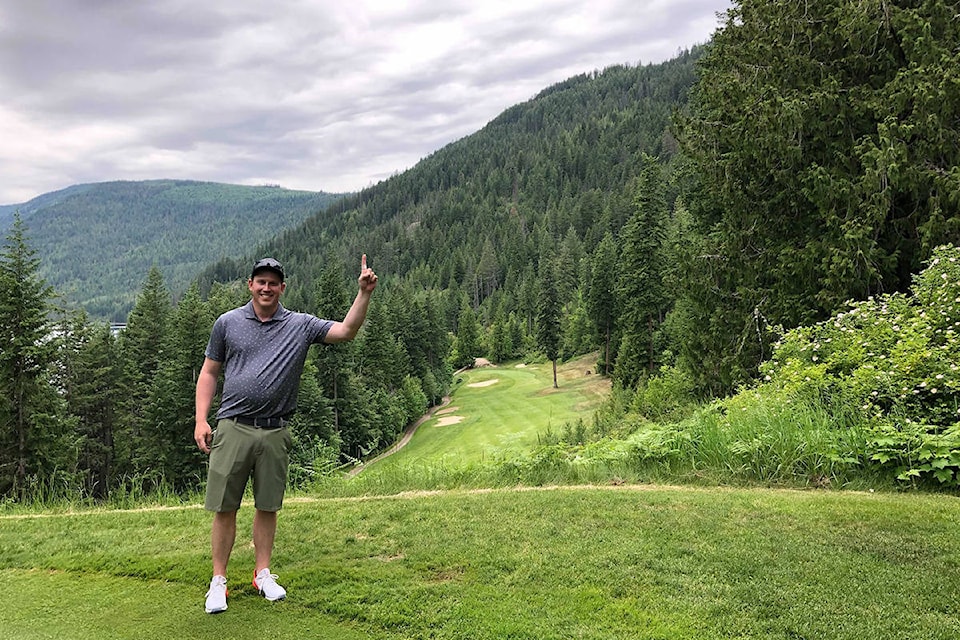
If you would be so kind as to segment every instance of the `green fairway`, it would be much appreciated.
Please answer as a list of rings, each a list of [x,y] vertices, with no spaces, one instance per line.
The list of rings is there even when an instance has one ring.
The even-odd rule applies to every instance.
[[[550,430],[557,432],[562,430],[566,423],[588,418],[609,391],[609,380],[589,372],[596,359],[595,354],[558,367],[559,388],[553,388],[552,367],[551,363],[476,368],[457,374],[451,403],[437,409],[431,418],[420,426],[410,442],[397,452],[378,461],[367,470],[387,470],[392,466],[428,463],[459,465],[494,459],[501,454],[526,449],[536,444],[538,435]]]

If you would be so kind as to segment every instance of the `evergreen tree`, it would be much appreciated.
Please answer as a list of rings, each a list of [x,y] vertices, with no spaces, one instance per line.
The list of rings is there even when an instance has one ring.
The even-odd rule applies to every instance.
[[[0,352],[0,496],[21,500],[28,498],[32,489],[42,482],[55,482],[58,473],[72,473],[74,464],[68,437],[73,422],[67,418],[64,402],[51,382],[51,365],[56,360],[57,346],[48,317],[53,290],[38,273],[39,261],[28,243],[25,225],[17,213],[0,257],[0,344],[4,345]]]
[[[587,314],[583,298],[578,292],[576,297],[570,304],[565,307],[561,317],[561,351],[560,356],[564,361],[586,353],[596,348],[596,330]]]
[[[357,339],[358,359],[358,370],[365,384],[372,389],[377,388],[390,392],[396,391],[401,385],[403,380],[409,373],[409,360],[401,341],[391,330],[390,310],[385,296],[381,295],[371,301],[361,336]]]
[[[342,398],[342,388],[354,364],[355,342],[331,345],[324,345],[312,348],[308,359],[312,364],[311,368],[305,368],[303,376],[308,375],[307,371],[314,371],[318,377],[317,381],[324,396],[330,400],[334,433],[339,433],[342,413],[344,409]],[[325,319],[335,320],[343,317],[349,308],[349,295],[345,280],[345,272],[343,264],[338,258],[331,258],[327,263],[321,277],[317,280],[314,291],[314,307],[318,316]]]
[[[85,314],[79,314],[71,322],[66,334],[69,347],[65,349],[63,387],[69,411],[76,421],[76,434],[80,438],[78,467],[82,492],[96,499],[105,499],[119,483],[119,478],[131,471],[129,443],[118,435],[121,404],[126,394],[124,383],[122,362],[119,356],[117,342],[107,322],[89,324]]]
[[[293,418],[289,427],[292,442],[290,451],[289,474],[291,484],[297,486],[314,478],[319,474],[337,465],[342,444],[339,435],[334,428],[333,401],[323,395],[319,382],[322,376],[316,368],[314,359],[309,358],[305,363],[298,392],[297,411]]]
[[[622,345],[630,348],[618,352],[615,376],[624,387],[631,388],[636,385],[642,375],[651,373],[656,365],[655,343],[660,322],[665,311],[666,301],[662,286],[661,248],[666,210],[660,164],[653,158],[645,155],[635,201],[635,211],[623,231],[623,244],[617,272],[617,299],[621,305],[618,323],[622,330]]]
[[[732,8],[700,63],[700,78],[689,115],[680,119],[679,140],[697,169],[699,193],[686,199],[708,244],[699,281],[708,287],[723,284],[722,296],[712,289],[690,292],[692,308],[712,297],[719,306],[700,322],[705,351],[732,353],[721,367],[729,389],[742,382],[770,352],[771,324],[789,328],[823,319],[841,308],[848,299],[863,299],[878,292],[907,291],[912,276],[937,245],[955,238],[960,230],[960,176],[955,169],[960,162],[960,31],[955,3],[942,1],[861,3],[840,0],[800,3],[741,0]]]
[[[120,349],[125,369],[125,382],[128,392],[124,405],[125,436],[129,438],[138,475],[142,473],[144,481],[158,482],[163,469],[164,453],[155,448],[155,425],[149,421],[148,408],[155,380],[162,365],[170,356],[170,322],[172,311],[171,295],[164,285],[163,277],[158,267],[152,267],[149,272],[128,319],[127,325],[120,335]]]
[[[553,373],[553,387],[558,388],[556,361],[559,355],[561,339],[561,309],[557,287],[556,276],[557,270],[553,261],[547,259],[540,262],[546,266],[542,275],[538,309],[537,328],[537,343],[544,352],[548,360],[552,361]]]
[[[597,331],[602,350],[602,364],[604,376],[611,374],[612,356],[612,343],[615,335],[618,303],[616,298],[618,270],[618,249],[613,237],[608,231],[597,246],[591,259],[590,279],[585,302],[588,314]]]
[[[144,411],[145,423],[151,427],[142,434],[142,439],[152,453],[154,470],[179,491],[199,488],[204,478],[203,467],[206,457],[196,446],[192,437],[195,421],[195,397],[196,381],[203,363],[205,348],[209,338],[213,320],[200,297],[198,284],[192,284],[172,313],[167,346],[163,349],[165,355],[149,389]]]
[[[452,354],[453,361],[452,365],[456,368],[460,368],[473,365],[476,358],[482,354],[482,344],[479,324],[475,313],[468,300],[464,298],[457,324],[457,331]]]

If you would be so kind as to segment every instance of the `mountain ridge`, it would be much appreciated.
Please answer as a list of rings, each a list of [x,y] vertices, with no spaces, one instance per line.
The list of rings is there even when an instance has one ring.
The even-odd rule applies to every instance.
[[[159,179],[139,181],[113,181],[75,185],[42,195],[20,205],[7,205],[0,209],[0,228],[8,229],[17,211],[26,226],[28,239],[40,259],[40,274],[56,291],[66,297],[68,305],[83,307],[91,317],[123,322],[145,277],[152,267],[158,266],[174,296],[182,293],[204,266],[241,248],[245,251],[326,208],[345,194],[290,190],[275,186],[250,186],[189,180]]]

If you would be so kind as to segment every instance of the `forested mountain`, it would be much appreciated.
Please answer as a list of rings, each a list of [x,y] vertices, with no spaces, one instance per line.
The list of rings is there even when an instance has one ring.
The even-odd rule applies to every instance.
[[[265,252],[282,257],[303,286],[290,293],[300,307],[310,307],[311,286],[332,254],[351,266],[365,251],[388,288],[402,282],[410,287],[444,290],[455,298],[458,310],[461,293],[488,323],[496,315],[501,298],[509,298],[505,311],[518,311],[529,324],[535,316],[536,269],[542,257],[562,257],[560,275],[565,294],[576,288],[580,258],[590,254],[606,233],[617,234],[633,211],[633,190],[645,153],[668,164],[678,149],[669,128],[672,113],[683,106],[695,78],[694,63],[701,50],[693,50],[663,64],[637,67],[617,66],[571,78],[504,112],[480,131],[440,149],[405,172],[346,199],[265,244]],[[224,260],[201,275],[202,283],[242,276],[255,254],[249,253],[240,260]]]
[[[0,426],[0,478],[0,495],[24,495],[54,474],[96,496],[133,480],[137,490],[159,477],[182,489],[199,485],[204,458],[191,441],[195,379],[214,317],[250,297],[243,284],[255,259],[269,254],[286,264],[285,306],[339,320],[350,305],[363,252],[381,280],[357,341],[312,351],[302,377],[291,465],[296,480],[387,446],[451,387],[453,371],[481,356],[500,362],[512,359],[563,359],[598,350],[597,372],[612,376],[617,399],[605,421],[641,403],[646,392],[704,399],[727,395],[754,382],[783,334],[845,310],[847,301],[908,290],[912,278],[937,249],[960,235],[960,27],[954,4],[939,0],[874,4],[842,0],[802,3],[737,0],[711,43],[658,65],[612,67],[569,79],[504,112],[479,131],[437,151],[404,173],[338,201],[267,238],[244,232],[214,245],[223,221],[212,217],[192,226],[189,238],[163,236],[170,265],[208,264],[176,303],[168,286],[190,276],[147,260],[125,286],[135,300],[126,329],[116,338],[84,317],[63,316],[51,327],[43,272],[110,274],[100,254],[121,253],[176,226],[173,215],[140,222],[139,233],[113,248],[87,238],[78,263],[50,266],[56,254],[36,213],[15,226],[0,259],[0,343],[15,346],[0,351]],[[153,201],[214,201],[219,212],[236,210],[224,192],[160,183]],[[937,401],[956,410],[960,386],[938,382]],[[231,220],[257,225],[263,210],[252,206]],[[74,234],[105,233],[92,218],[81,228],[62,222]],[[206,259],[176,253],[198,240]],[[121,211],[133,216],[142,205],[130,195]],[[265,203],[287,192],[263,189]],[[864,380],[882,395],[883,378]],[[57,204],[86,197],[78,191]],[[646,418],[626,418],[626,428]]]
[[[24,204],[4,206],[0,211],[0,229],[7,230],[16,211],[30,230],[31,240],[41,258],[41,274],[60,293],[66,296],[68,303],[84,308],[92,317],[124,321],[150,268],[157,265],[176,294],[184,291],[202,267],[218,259],[249,248],[321,211],[341,195],[290,190],[266,186],[245,186],[178,180],[124,181],[78,185],[40,196]]]

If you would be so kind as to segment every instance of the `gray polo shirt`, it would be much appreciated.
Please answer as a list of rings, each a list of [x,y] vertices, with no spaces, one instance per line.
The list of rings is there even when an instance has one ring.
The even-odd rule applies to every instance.
[[[308,350],[312,344],[322,342],[333,323],[308,314],[289,311],[281,305],[269,321],[261,322],[255,313],[251,301],[244,306],[224,313],[215,321],[205,353],[206,357],[222,363],[224,382],[217,419],[241,416],[261,418],[288,417],[295,411],[300,377]]]

